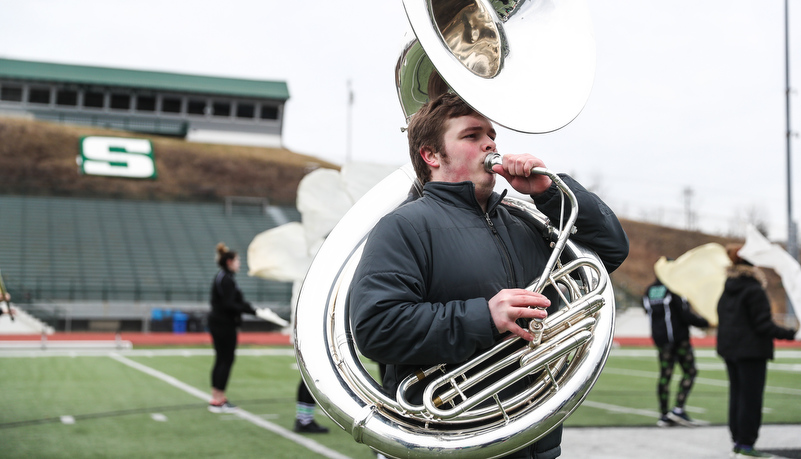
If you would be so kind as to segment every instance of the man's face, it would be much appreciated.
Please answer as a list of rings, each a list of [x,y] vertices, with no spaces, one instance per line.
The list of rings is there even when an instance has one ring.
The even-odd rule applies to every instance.
[[[496,145],[494,141],[496,133],[490,121],[485,117],[478,115],[468,115],[448,120],[443,138],[444,154],[440,154],[440,167],[432,169],[432,180],[437,181],[453,182],[472,181],[476,187],[476,197],[483,206],[493,189],[495,184],[495,174],[486,172],[484,168],[484,159],[488,153],[496,151]]]

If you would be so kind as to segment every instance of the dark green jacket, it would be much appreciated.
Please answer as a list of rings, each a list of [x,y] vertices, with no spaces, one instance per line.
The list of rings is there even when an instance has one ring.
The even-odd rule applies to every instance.
[[[504,288],[523,288],[540,275],[550,251],[543,237],[503,206],[498,206],[503,196],[493,193],[488,204],[488,211],[484,213],[476,200],[473,182],[450,183],[431,182],[425,185],[423,197],[403,205],[383,218],[369,235],[364,252],[351,284],[348,300],[353,334],[359,350],[367,357],[387,365],[382,385],[393,395],[398,383],[407,375],[419,368],[441,363],[459,363],[492,346],[500,337],[492,322],[487,301]],[[571,239],[584,243],[597,252],[610,271],[618,267],[628,255],[628,239],[614,214],[599,198],[565,175],[564,180],[579,200],[578,232]],[[555,185],[534,200],[539,209],[555,222],[559,219],[560,197]]]

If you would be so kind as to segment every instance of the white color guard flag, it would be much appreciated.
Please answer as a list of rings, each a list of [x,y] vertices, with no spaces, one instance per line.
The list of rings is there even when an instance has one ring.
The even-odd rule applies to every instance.
[[[351,163],[342,167],[341,171],[320,168],[306,175],[300,182],[298,188],[296,205],[301,215],[301,222],[287,223],[258,234],[248,247],[248,275],[273,280],[298,283],[302,281],[314,257],[326,237],[354,203],[385,177],[396,170],[396,166],[379,165],[360,163]]]
[[[801,307],[801,265],[787,252],[779,245],[770,243],[753,225],[749,225],[746,234],[746,241],[744,245],[738,252],[739,256],[756,266],[774,269],[781,277],[782,284],[790,301],[796,317],[800,317]]]
[[[304,277],[313,257],[309,253],[302,225],[298,222],[291,222],[263,232],[254,237],[247,250],[248,260],[248,275],[284,282],[293,282]]]

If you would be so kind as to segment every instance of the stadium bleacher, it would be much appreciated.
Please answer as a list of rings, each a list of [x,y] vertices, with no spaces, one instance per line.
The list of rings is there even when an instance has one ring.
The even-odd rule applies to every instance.
[[[295,207],[283,206],[225,205],[221,203],[122,200],[94,198],[0,195],[2,214],[0,221],[0,269],[15,303],[24,305],[28,311],[60,329],[70,328],[117,327],[124,321],[140,323],[149,316],[151,309],[191,311],[207,311],[210,281],[217,269],[214,262],[215,246],[221,240],[241,255],[242,267],[237,279],[246,299],[256,304],[267,305],[284,317],[288,317],[292,285],[288,283],[275,282],[247,276],[247,247],[258,233],[288,222],[301,220]]]

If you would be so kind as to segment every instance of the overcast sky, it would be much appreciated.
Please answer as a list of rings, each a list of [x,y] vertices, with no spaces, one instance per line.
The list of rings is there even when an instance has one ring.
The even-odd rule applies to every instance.
[[[589,3],[597,50],[597,65],[593,90],[583,111],[570,125],[550,134],[526,135],[500,129],[498,143],[500,152],[529,152],[542,158],[551,170],[570,173],[589,187],[594,187],[619,216],[679,227],[686,226],[687,196],[699,229],[720,234],[744,230],[744,219],[750,214],[769,224],[771,240],[786,238],[787,212],[785,93],[784,1],[716,0],[663,2],[620,0],[596,0]],[[342,164],[348,156],[348,80],[353,89],[351,160],[401,165],[408,160],[403,118],[394,86],[394,68],[403,45],[413,38],[400,0],[349,2],[318,0],[295,2],[229,0],[223,3],[200,0],[0,0],[0,57],[20,59],[245,78],[287,81],[291,95],[285,111],[284,144],[287,148]],[[790,22],[792,87],[801,82],[801,4],[791,1]],[[797,221],[801,212],[801,158],[795,153],[793,168],[793,215]],[[793,130],[798,132],[801,121],[797,94],[793,94]]]

